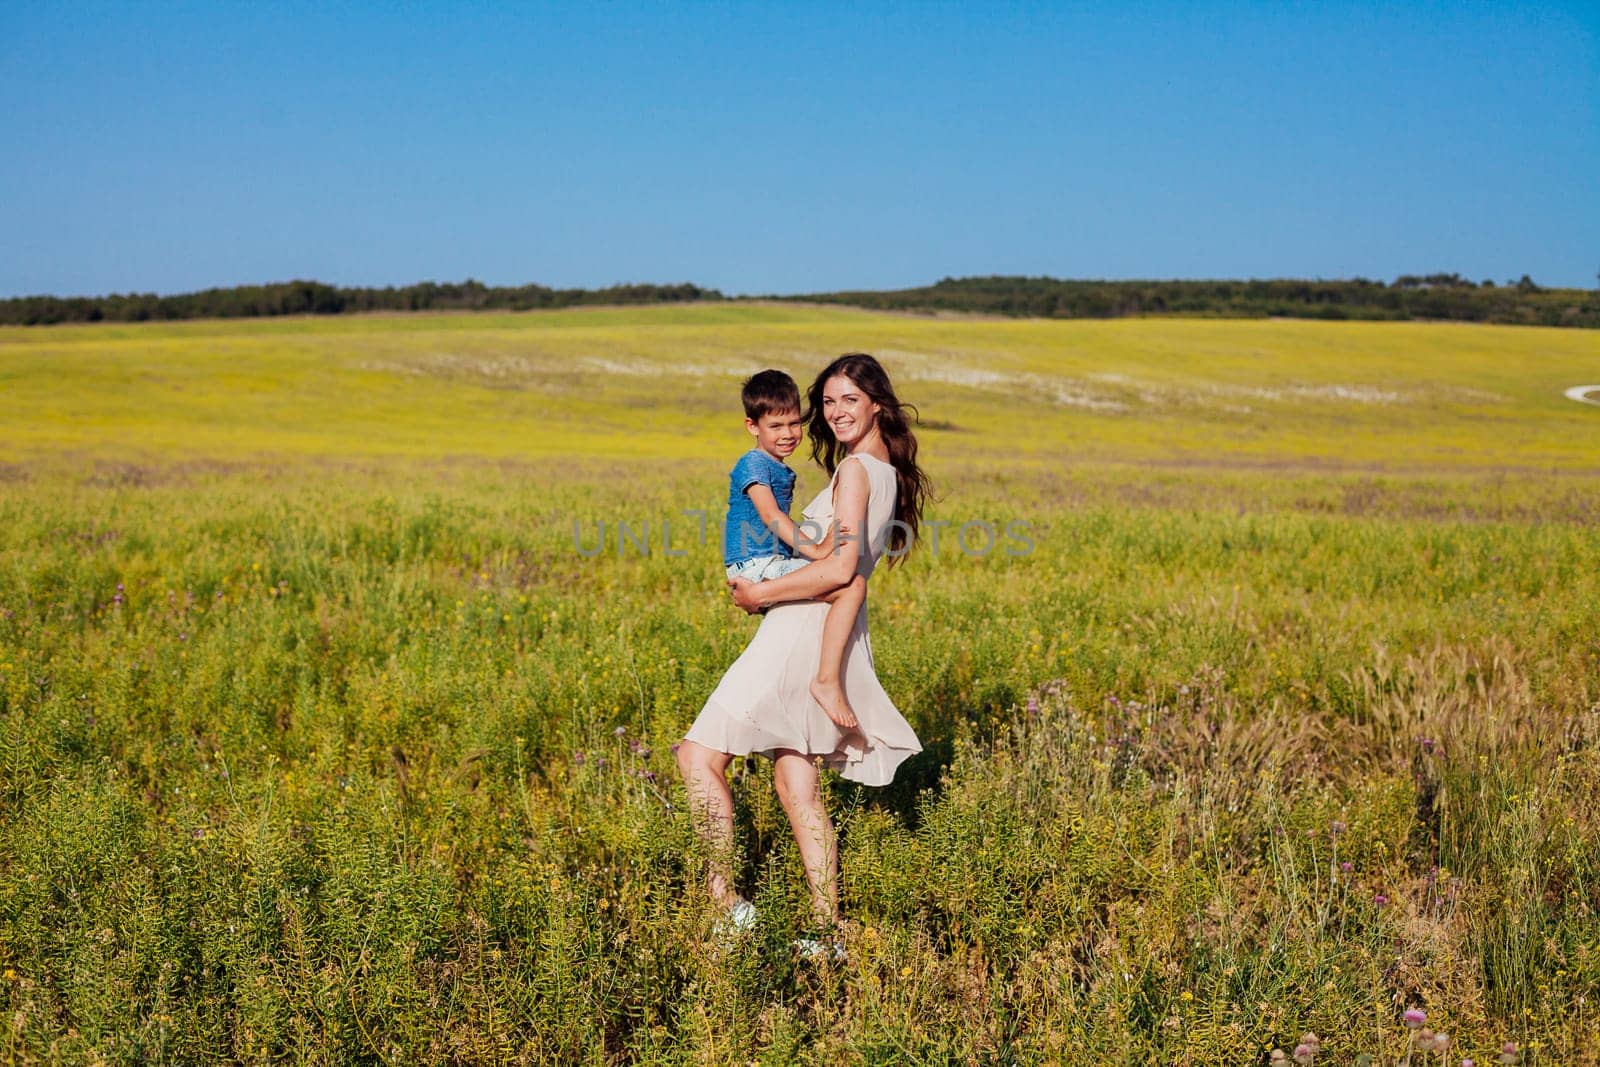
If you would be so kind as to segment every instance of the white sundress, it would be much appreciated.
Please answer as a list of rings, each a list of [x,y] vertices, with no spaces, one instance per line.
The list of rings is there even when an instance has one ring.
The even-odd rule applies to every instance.
[[[820,601],[797,601],[769,607],[749,645],[726,672],[685,737],[715,751],[738,755],[756,753],[772,757],[782,748],[819,756],[846,779],[875,787],[890,784],[900,763],[921,750],[920,741],[880,684],[875,674],[865,602],[858,613],[847,645],[841,672],[842,686],[859,723],[859,732],[848,735],[830,720],[808,690],[819,661],[822,630],[829,605]],[[870,487],[865,538],[856,571],[868,578],[885,548],[896,501],[897,483],[893,465],[869,455],[849,456],[843,462],[858,461],[867,473]],[[827,530],[833,521],[833,495],[834,477],[801,513],[804,519]]]

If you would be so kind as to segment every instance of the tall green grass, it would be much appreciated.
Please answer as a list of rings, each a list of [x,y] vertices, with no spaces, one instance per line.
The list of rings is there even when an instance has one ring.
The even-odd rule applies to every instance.
[[[567,453],[508,460],[480,428],[445,426],[444,461],[384,451],[481,387],[445,376],[400,391],[370,452],[333,418],[249,423],[171,457],[120,458],[120,437],[85,414],[129,402],[184,325],[109,339],[151,347],[128,368],[131,393],[94,380],[116,351],[56,364],[61,411],[4,416],[71,440],[66,456],[17,443],[0,484],[0,1045],[14,1062],[1258,1062],[1316,1032],[1319,1062],[1421,1060],[1401,1012],[1420,1007],[1462,1055],[1492,1063],[1508,1039],[1529,1062],[1596,1062],[1600,865],[1590,822],[1600,800],[1600,559],[1590,437],[1571,436],[1566,467],[1543,465],[1535,402],[1510,401],[1516,435],[1440,460],[1468,415],[1388,401],[1400,449],[1376,463],[1359,444],[1345,464],[1290,449],[1296,411],[1333,400],[1270,401],[1258,460],[1202,451],[1160,462],[1124,415],[1061,415],[1034,433],[1047,455],[1024,458],[1002,394],[945,383],[961,417],[924,397],[927,453],[941,489],[942,544],[874,577],[869,606],[879,675],[927,745],[887,790],[825,785],[841,834],[849,962],[806,963],[788,948],[807,913],[799,862],[765,764],[736,765],[739,884],[763,915],[747,942],[720,948],[698,883],[703,869],[668,751],[755,627],[725,602],[716,545],[699,543],[684,509],[707,509],[714,538],[734,434],[689,373],[663,415],[697,428],[672,454],[631,458],[627,428],[587,429]],[[346,332],[435,343],[474,321],[447,317],[435,327],[334,323],[324,336],[265,323],[234,360],[195,359],[193,389],[227,419],[256,411],[247,384],[275,359],[347,361]],[[954,530],[968,520],[1030,523],[1031,553],[963,554]],[[605,328],[645,352],[660,325],[588,314],[539,317],[537,330]],[[1270,324],[1212,324],[1276,362],[1262,377],[1294,378]],[[651,527],[654,552],[578,552],[619,520]],[[1109,420],[1100,460],[1069,456],[1068,435]],[[844,315],[796,329],[894,331],[899,320]],[[693,322],[729,349],[755,338],[746,323]],[[0,354],[6,374],[34,374],[54,356]],[[188,421],[155,411],[156,439],[183,438]],[[1016,334],[968,334],[1016,357]],[[628,409],[619,391],[594,398],[614,416]],[[683,557],[658,551],[665,520]],[[1353,435],[1380,418],[1357,405]]]
[[[816,1059],[1246,1058],[1313,1028],[1331,1055],[1395,1048],[1398,1008],[1415,1005],[1480,1049],[1510,1035],[1578,1055],[1589,1026],[1579,1001],[1595,980],[1594,738],[1600,651],[1592,626],[1600,551],[1587,527],[1152,508],[1106,499],[1051,512],[1029,557],[923,555],[877,581],[871,605],[880,673],[929,746],[888,791],[830,787],[844,832],[845,906],[861,924],[849,967],[815,969],[787,953],[804,885],[764,766],[740,775],[741,881],[766,916],[754,942],[726,955],[709,951],[692,845],[667,752],[751,629],[722,602],[713,547],[690,544],[688,557],[579,557],[567,516],[608,514],[617,500],[584,483],[531,486],[514,476],[409,487],[356,476],[253,486],[238,478],[117,490],[35,485],[6,494],[0,664],[3,959],[14,1055],[186,1060],[209,1050],[240,1058]],[[667,512],[682,478],[622,500],[638,518]]]

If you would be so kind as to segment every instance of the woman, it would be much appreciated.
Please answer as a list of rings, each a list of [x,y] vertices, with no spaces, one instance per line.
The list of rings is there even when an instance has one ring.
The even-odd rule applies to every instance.
[[[847,779],[870,785],[888,785],[900,763],[922,749],[916,735],[881,687],[874,672],[865,605],[858,611],[840,674],[858,725],[851,731],[834,724],[807,688],[816,668],[827,605],[816,599],[848,584],[857,573],[866,579],[886,551],[894,564],[914,544],[929,483],[916,462],[917,442],[883,367],[870,355],[855,353],[836,358],[816,379],[807,396],[812,455],[833,477],[802,514],[825,531],[834,525],[863,532],[860,537],[842,537],[835,553],[782,578],[756,583],[730,581],[735,603],[752,613],[769,608],[751,643],[724,676],[679,747],[678,761],[700,832],[713,851],[707,888],[737,928],[754,922],[755,912],[732,888],[733,801],[724,775],[733,756],[758,753],[774,759],[774,779],[804,864],[818,927],[838,926],[838,863],[834,828],[821,800],[818,761],[836,769]],[[802,940],[801,950],[822,951],[818,941]]]

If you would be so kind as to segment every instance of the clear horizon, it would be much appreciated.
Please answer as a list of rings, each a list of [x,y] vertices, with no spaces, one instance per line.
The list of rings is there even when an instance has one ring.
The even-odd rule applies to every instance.
[[[0,16],[0,93],[15,103],[0,120],[9,158],[0,167],[0,296],[181,292],[301,279],[380,289],[426,281],[592,288],[627,282],[694,282],[735,296],[917,287],[947,276],[1024,275],[1115,280],[1373,277],[1450,272],[1503,284],[1526,273],[1543,286],[1594,289],[1600,266],[1600,6],[1578,2],[1463,9],[1449,4],[1149,4],[1085,9],[949,4],[785,11],[625,4],[522,9],[423,4],[398,12],[368,4],[182,9],[140,4],[17,9]]]

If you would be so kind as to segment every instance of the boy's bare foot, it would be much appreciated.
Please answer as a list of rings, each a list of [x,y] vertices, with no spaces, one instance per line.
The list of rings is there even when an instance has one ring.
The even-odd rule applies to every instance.
[[[859,724],[850,706],[840,683],[836,681],[826,683],[813,678],[809,684],[810,693],[828,717],[841,729],[854,730]]]

